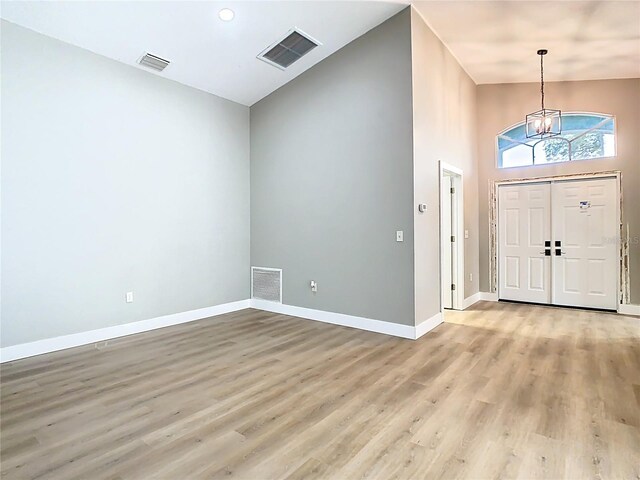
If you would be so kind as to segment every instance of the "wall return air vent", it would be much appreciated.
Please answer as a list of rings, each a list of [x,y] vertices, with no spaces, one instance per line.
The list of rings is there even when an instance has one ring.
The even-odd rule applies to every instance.
[[[265,300],[280,303],[282,303],[282,270],[280,269],[257,267],[251,267],[251,298],[254,299]]]
[[[158,71],[162,71],[169,65],[170,61],[164,59],[154,55],[147,53],[145,53],[138,61],[139,64],[154,70]]]
[[[258,58],[282,70],[284,70],[302,57],[321,44],[316,40],[305,33],[297,29],[292,29],[286,34],[284,38],[268,47],[258,55]]]

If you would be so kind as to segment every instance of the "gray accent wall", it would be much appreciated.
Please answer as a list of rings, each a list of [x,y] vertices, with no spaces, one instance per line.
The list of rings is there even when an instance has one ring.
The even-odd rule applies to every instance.
[[[463,287],[467,298],[479,291],[478,272],[479,239],[478,232],[478,198],[476,138],[476,85],[461,67],[445,46],[429,28],[418,12],[412,8],[413,112],[414,145],[415,243],[415,323],[420,324],[439,312],[441,308],[439,211],[440,199],[439,162],[441,161],[463,170],[464,220],[465,229],[469,232],[469,239],[457,239],[465,242],[465,276],[458,288]],[[417,203],[427,203],[427,212],[419,213],[417,209]]]
[[[414,325],[413,268],[413,161],[411,75],[411,37],[410,10],[406,9],[348,45],[251,107],[251,265],[283,269],[283,303],[291,305],[370,318],[407,325]],[[404,230],[404,242],[396,242],[396,230]],[[313,293],[308,284],[312,279],[318,283],[318,293]]]
[[[631,303],[640,304],[640,207],[640,86],[640,79],[563,82],[545,82],[545,104],[550,108],[556,108],[565,111],[583,111],[616,115],[617,156],[613,158],[588,160],[520,168],[498,169],[496,165],[495,140],[497,134],[510,126],[523,121],[526,113],[539,109],[539,83],[484,85],[478,86],[479,181],[480,229],[480,269],[481,291],[489,291],[489,181],[494,180],[561,175],[617,170],[622,171],[623,201],[623,222],[629,233],[629,263]]]
[[[1,34],[2,60],[2,277],[1,346],[7,346],[126,323],[244,299],[249,297],[249,108],[176,83],[3,21]],[[134,303],[125,303],[125,292],[134,291]]]

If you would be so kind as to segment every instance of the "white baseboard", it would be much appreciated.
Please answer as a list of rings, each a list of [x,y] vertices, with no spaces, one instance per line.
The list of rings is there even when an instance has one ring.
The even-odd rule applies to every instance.
[[[438,312],[438,313],[426,320],[422,322],[415,327],[415,339],[419,338],[435,328],[439,325],[444,322],[444,317],[442,312]]]
[[[344,314],[312,309],[255,299],[251,299],[251,306],[257,309],[277,313],[338,325],[349,327],[411,339],[415,339],[416,328],[412,326]]]
[[[482,301],[487,301],[496,302],[499,300],[498,293],[483,292],[479,292],[481,302]]]
[[[477,292],[469,297],[465,298],[463,305],[463,311],[479,301],[485,301],[498,302],[498,293],[481,292]]]
[[[618,314],[629,315],[640,316],[640,305],[634,304],[620,304],[618,310]]]
[[[440,312],[416,326],[398,324],[390,322],[343,314],[312,309],[253,299],[248,299],[205,308],[172,314],[141,321],[46,339],[0,348],[0,363],[12,361],[43,354],[104,341],[120,337],[180,324],[249,308],[284,314],[312,320],[410,339],[417,339],[443,322],[443,316]]]
[[[464,299],[463,308],[463,310],[465,310],[474,304],[482,300],[482,292],[478,292]]]
[[[206,318],[240,310],[250,308],[250,300],[243,300],[174,314],[163,316],[141,321],[108,327],[90,331],[67,335],[21,344],[0,348],[0,363],[11,361],[79,346],[100,342],[111,339]]]

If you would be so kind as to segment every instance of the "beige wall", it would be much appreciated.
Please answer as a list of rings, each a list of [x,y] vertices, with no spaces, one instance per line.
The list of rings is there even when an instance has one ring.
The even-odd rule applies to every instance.
[[[477,99],[480,226],[480,291],[489,291],[489,256],[488,185],[490,180],[617,170],[622,171],[624,200],[623,207],[623,222],[628,226],[631,241],[629,247],[630,255],[631,303],[640,303],[640,79],[546,83],[545,98],[548,107],[569,111],[585,111],[612,114],[616,116],[617,136],[617,157],[612,159],[592,160],[550,165],[500,170],[496,168],[495,151],[495,135],[507,127],[523,120],[526,113],[539,109],[539,85],[535,83],[515,84],[480,85],[477,89]]]
[[[439,160],[462,169],[464,174],[464,207],[465,227],[469,232],[469,239],[465,240],[465,297],[478,292],[478,194],[476,148],[476,86],[439,39],[431,31],[417,11],[412,8],[412,72],[414,160],[414,245],[416,325],[440,311],[439,188]],[[418,213],[417,208],[418,203],[427,203],[427,213]],[[473,281],[469,281],[469,274],[473,275]]]

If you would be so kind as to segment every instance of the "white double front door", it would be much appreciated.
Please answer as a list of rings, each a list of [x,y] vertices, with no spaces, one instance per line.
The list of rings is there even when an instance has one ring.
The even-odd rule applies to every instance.
[[[616,310],[618,288],[617,271],[618,253],[617,182],[615,178],[532,183],[505,185],[498,187],[498,267],[499,299],[538,303],[608,309]]]

